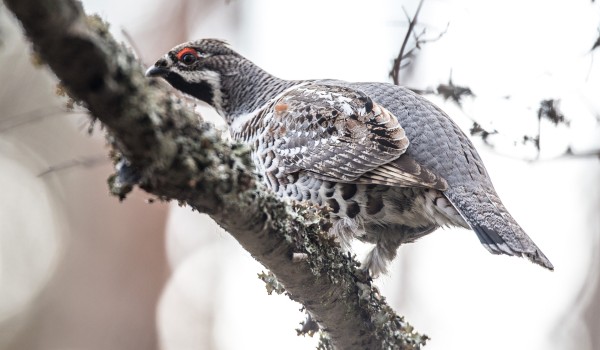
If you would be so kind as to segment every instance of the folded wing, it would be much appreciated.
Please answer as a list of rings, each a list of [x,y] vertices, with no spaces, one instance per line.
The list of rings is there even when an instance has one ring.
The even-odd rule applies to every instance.
[[[379,184],[408,187],[426,187],[444,190],[448,187],[445,180],[403,153],[409,145],[409,141],[396,117],[383,107],[375,103],[363,91],[345,87],[312,83],[297,86],[270,102],[261,113],[266,126],[263,138],[267,143],[276,143],[275,156],[279,161],[279,166],[289,173],[300,171],[311,172],[314,177],[331,181],[362,184]]]

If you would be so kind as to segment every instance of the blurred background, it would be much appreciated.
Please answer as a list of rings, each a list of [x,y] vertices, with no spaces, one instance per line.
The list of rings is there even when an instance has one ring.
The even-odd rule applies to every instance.
[[[482,140],[481,133],[472,137],[506,206],[556,267],[551,273],[520,259],[489,255],[470,231],[441,229],[414,244],[402,246],[389,274],[375,281],[393,307],[419,330],[432,338],[426,349],[600,349],[600,161],[600,65],[598,59],[600,4],[593,1],[521,1],[429,0],[424,3],[416,30],[423,40],[441,38],[422,44],[400,75],[401,84],[424,90],[451,83],[470,88],[475,96],[466,96],[458,103],[435,93],[428,97],[444,109],[469,133],[474,120],[492,135]],[[295,329],[304,318],[299,305],[282,296],[268,296],[263,283],[255,276],[264,269],[210,218],[174,205],[149,201],[151,196],[137,189],[122,203],[108,194],[106,179],[111,172],[103,137],[98,128],[88,136],[89,120],[81,110],[66,111],[65,101],[55,94],[56,78],[44,67],[37,66],[14,18],[0,5],[0,288],[0,349],[31,350],[161,349],[166,350],[218,349],[314,349],[317,339],[296,336]],[[417,8],[417,1],[215,0],[82,0],[88,13],[96,12],[110,23],[113,34],[135,47],[142,60],[149,65],[179,42],[205,37],[225,38],[240,52],[274,75],[289,79],[328,78],[362,81],[391,81],[388,75],[409,24],[403,9],[411,16]],[[569,123],[554,123],[539,116],[540,100],[555,100]],[[203,109],[204,118],[222,124],[208,108]]]

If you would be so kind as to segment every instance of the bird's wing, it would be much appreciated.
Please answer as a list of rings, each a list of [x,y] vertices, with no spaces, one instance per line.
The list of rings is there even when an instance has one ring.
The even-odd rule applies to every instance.
[[[264,141],[278,144],[273,148],[280,167],[286,174],[304,170],[312,173],[315,177],[330,181],[366,184],[379,184],[410,187],[426,187],[444,190],[448,187],[445,180],[424,167],[404,153],[409,145],[409,141],[396,117],[382,106],[374,103],[370,97],[361,91],[352,88],[314,83],[308,83],[289,90],[269,103],[261,113],[265,128]]]

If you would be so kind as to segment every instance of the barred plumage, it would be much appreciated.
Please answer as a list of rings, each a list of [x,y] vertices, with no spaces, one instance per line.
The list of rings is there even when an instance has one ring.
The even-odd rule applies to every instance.
[[[206,39],[178,45],[148,70],[147,76],[162,76],[175,87],[212,105],[228,121],[233,138],[250,144],[258,172],[270,188],[282,197],[330,206],[334,222],[332,232],[345,244],[354,237],[376,244],[364,263],[374,274],[383,272],[400,244],[413,241],[441,226],[458,226],[474,229],[482,243],[491,253],[523,256],[544,267],[554,269],[550,262],[510,215],[497,196],[482,162],[470,141],[445,113],[425,99],[404,88],[384,83],[351,83],[333,80],[287,81],[270,75],[228,47],[223,41]]]

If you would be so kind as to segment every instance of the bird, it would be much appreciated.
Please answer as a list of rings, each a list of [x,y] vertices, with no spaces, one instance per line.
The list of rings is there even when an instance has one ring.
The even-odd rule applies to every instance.
[[[257,174],[265,185],[282,199],[309,203],[328,208],[332,224],[330,232],[346,248],[355,238],[373,245],[362,264],[374,277],[386,272],[389,262],[394,259],[401,244],[412,242],[442,227],[462,227],[474,231],[480,242],[490,253],[522,257],[552,271],[554,266],[510,214],[497,195],[486,169],[472,142],[444,111],[422,96],[402,86],[379,82],[351,82],[329,79],[285,80],[270,74],[237,52],[225,41],[217,39],[201,39],[177,45],[147,69],[146,76],[164,79],[176,89],[208,104],[227,122],[232,138],[249,146]]]

